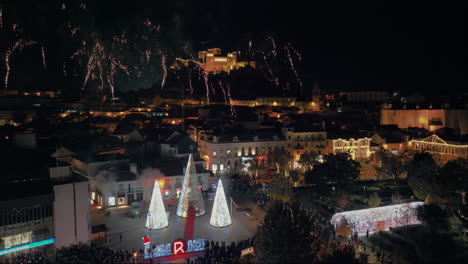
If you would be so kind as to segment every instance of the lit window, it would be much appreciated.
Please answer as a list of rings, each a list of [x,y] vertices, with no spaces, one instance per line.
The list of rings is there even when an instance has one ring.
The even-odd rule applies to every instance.
[[[213,156],[216,156],[216,152],[213,152]]]
[[[230,150],[227,150],[227,151],[228,156],[231,152]]]
[[[220,164],[220,171],[224,171],[224,164]]]
[[[115,197],[109,197],[109,206],[115,206]]]
[[[164,195],[164,199],[169,199],[170,197],[170,190],[169,189],[165,189]]]
[[[212,171],[215,172],[217,171],[217,164],[212,164]]]

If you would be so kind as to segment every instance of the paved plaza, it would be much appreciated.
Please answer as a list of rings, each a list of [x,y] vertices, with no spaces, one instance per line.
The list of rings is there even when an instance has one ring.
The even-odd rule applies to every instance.
[[[145,228],[146,215],[139,218],[132,218],[127,215],[132,209],[127,206],[118,207],[109,209],[111,216],[106,216],[103,210],[93,209],[91,217],[91,225],[106,224],[110,237],[110,247],[117,249],[123,249],[130,250],[143,248],[142,237],[145,235],[150,236],[151,244],[166,243],[170,243],[175,240],[184,236],[185,222],[185,218],[176,216],[177,199],[172,200],[165,200],[165,208],[169,213],[169,226],[161,230],[149,230]],[[193,239],[202,238],[206,240],[225,241],[228,243],[246,239],[253,236],[256,232],[258,226],[259,220],[252,215],[248,215],[243,211],[237,211],[235,206],[233,205],[232,225],[224,228],[215,228],[209,225],[213,203],[211,200],[205,200],[206,214],[195,219],[195,227]],[[122,231],[123,237],[122,242],[120,242],[119,235]],[[228,206],[230,209],[230,202],[228,199]]]

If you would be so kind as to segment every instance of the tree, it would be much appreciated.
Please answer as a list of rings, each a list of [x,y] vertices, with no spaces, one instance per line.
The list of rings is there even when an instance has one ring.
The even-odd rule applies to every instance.
[[[286,201],[290,201],[292,198],[292,187],[288,179],[284,177],[279,177],[271,182],[268,186],[267,194],[273,199],[275,200]]]
[[[466,177],[468,174],[468,160],[461,158],[449,161],[440,169],[440,181],[442,193],[440,194],[447,202],[446,206],[454,210],[457,210],[466,205],[466,195],[468,191],[468,177]]]
[[[419,220],[426,223],[432,228],[444,230],[448,230],[449,226],[448,217],[449,219],[449,213],[438,205],[436,204],[429,204],[427,205],[423,205],[417,208],[417,216]]]
[[[289,172],[290,176],[292,179],[295,184],[299,179],[299,172],[297,170],[293,170]]]
[[[312,222],[309,215],[301,208],[298,202],[288,203],[284,203],[276,201],[270,207],[264,219],[264,224],[258,233],[254,243],[254,247],[256,263],[308,263],[312,253],[311,247],[313,240],[311,235],[312,227]]]
[[[374,192],[370,197],[368,201],[369,207],[374,208],[380,206],[381,202],[381,200],[377,192]]]
[[[278,170],[279,173],[281,168],[284,171],[287,167],[290,160],[285,150],[283,149],[277,148],[271,152],[270,158],[273,163],[277,166]]]
[[[313,154],[305,153],[301,155],[300,156],[298,163],[302,165],[304,167],[304,171],[307,171],[312,169],[312,167],[318,162],[315,160],[315,156]]]
[[[375,153],[376,156],[381,162],[380,166],[376,166],[376,170],[380,178],[389,178],[394,179],[400,176],[406,170],[406,166],[404,162],[404,159],[402,155],[396,155],[387,150],[380,150]]]
[[[421,200],[425,200],[431,194],[435,194],[436,189],[435,189],[437,178],[437,166],[432,156],[429,153],[425,152],[416,154],[413,159],[410,163],[408,169],[408,184],[412,189],[414,194],[417,198]]]
[[[360,170],[360,166],[359,162],[353,161],[348,153],[338,153],[336,154],[330,154],[325,157],[325,162],[321,164],[315,165],[310,176],[314,181],[318,183],[327,182],[332,184],[345,185],[355,181],[358,177]]]

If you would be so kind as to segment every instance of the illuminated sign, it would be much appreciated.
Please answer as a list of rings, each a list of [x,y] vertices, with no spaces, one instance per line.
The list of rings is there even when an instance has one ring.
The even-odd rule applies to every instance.
[[[55,238],[49,238],[49,239],[38,241],[31,243],[6,249],[0,250],[0,256],[6,255],[12,253],[20,251],[34,248],[46,245],[55,243]]]
[[[178,239],[172,243],[172,254],[175,255],[183,253],[185,253],[187,249],[187,246],[186,241],[182,239]]]
[[[189,240],[177,239],[173,243],[161,244],[157,245],[154,249],[145,250],[145,259],[161,257],[186,253],[197,252],[204,250],[205,243],[204,239],[197,239]]]

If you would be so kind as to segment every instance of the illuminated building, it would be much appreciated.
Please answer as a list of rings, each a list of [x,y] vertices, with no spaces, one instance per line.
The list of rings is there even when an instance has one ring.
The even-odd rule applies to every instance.
[[[164,228],[168,226],[168,221],[163,201],[160,189],[160,184],[155,180],[152,196],[145,226],[148,229],[160,229]]]
[[[281,107],[290,107],[295,106],[296,101],[296,97],[257,97],[255,101],[256,106],[260,106]]]
[[[468,159],[468,145],[466,142],[442,140],[438,135],[434,134],[430,136],[422,139],[414,139],[408,142],[408,148],[414,150],[424,152],[428,152],[433,154],[437,154],[437,158],[439,158],[441,162],[445,162],[449,160],[460,158]]]
[[[201,192],[202,187],[199,185],[194,162],[192,153],[190,155],[187,164],[182,190],[179,201],[177,209],[177,215],[181,217],[187,217],[187,212],[190,207],[194,208],[196,217],[204,215],[206,212],[204,203]]]
[[[210,225],[214,226],[215,227],[224,227],[228,226],[232,224],[232,222],[225,195],[224,190],[221,179],[219,179],[216,191],[216,194],[215,199],[213,204],[213,208],[210,220]]]
[[[276,149],[282,149],[286,151],[287,144],[284,138],[281,134],[268,131],[262,132],[258,131],[255,135],[216,134],[208,134],[210,133],[201,134],[199,141],[200,147],[200,156],[206,160],[206,168],[214,173],[232,172],[241,171],[249,162],[253,160],[256,155],[267,155]]]
[[[237,61],[237,52],[233,52],[227,53],[227,56],[221,56],[221,49],[214,48],[212,49],[208,49],[208,51],[200,51],[198,57],[201,61],[200,66],[202,68],[206,71],[211,73],[228,72],[228,73],[233,70],[245,67],[248,65],[255,68],[255,61]]]
[[[468,134],[468,109],[449,109],[447,108],[435,109],[431,107],[424,109],[417,107],[413,109],[400,108],[395,108],[390,104],[384,104],[380,112],[380,124],[385,125],[389,125],[393,124],[398,126],[399,128],[404,129],[411,127],[417,127],[424,128],[430,131],[434,131],[443,127],[459,129],[461,134]]]
[[[334,153],[349,152],[353,159],[369,159],[371,154],[370,148],[371,142],[371,138],[355,135],[356,136],[342,134],[340,135],[336,135],[330,134],[326,144],[327,148],[327,153]]]
[[[410,203],[386,206],[374,208],[337,213],[332,216],[331,222],[336,228],[339,227],[344,218],[350,226],[352,233],[357,233],[360,235],[366,235],[367,231],[371,234],[375,232],[389,230],[391,226],[393,228],[409,225],[418,224],[422,223],[418,219],[416,209],[424,204],[423,202],[414,202]]]
[[[327,134],[322,128],[316,127],[290,126],[292,127],[285,127],[281,130],[287,141],[287,151],[292,159],[296,159],[305,153],[315,155],[325,155]]]

